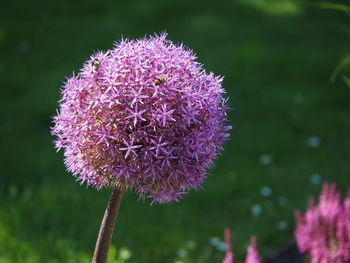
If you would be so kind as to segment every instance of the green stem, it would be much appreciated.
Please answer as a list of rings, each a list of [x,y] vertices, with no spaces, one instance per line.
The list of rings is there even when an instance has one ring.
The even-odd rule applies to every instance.
[[[106,263],[107,260],[108,252],[112,237],[116,219],[119,209],[123,194],[122,190],[118,188],[114,188],[113,190],[103,217],[95,247],[92,263]]]

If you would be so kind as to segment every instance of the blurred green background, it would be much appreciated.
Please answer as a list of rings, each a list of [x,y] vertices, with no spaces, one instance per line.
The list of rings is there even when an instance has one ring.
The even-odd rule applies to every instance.
[[[149,201],[141,202],[129,191],[123,201],[114,236],[110,262],[123,262],[131,251],[131,262],[146,263],[183,262],[199,263],[221,262],[223,255],[221,244],[224,226],[232,228],[234,248],[238,259],[242,260],[251,235],[257,235],[260,253],[265,256],[286,245],[293,237],[293,210],[306,208],[308,196],[318,194],[324,181],[336,182],[344,195],[350,182],[350,114],[350,89],[342,82],[341,75],[349,73],[342,69],[333,83],[329,79],[340,61],[350,53],[350,36],[349,17],[343,12],[318,7],[314,5],[285,0],[187,1],[182,0],[122,1],[82,1],[6,0],[1,3],[0,20],[1,154],[0,177],[0,262],[89,262],[109,193],[108,189],[98,192],[81,185],[65,170],[62,154],[55,151],[50,133],[51,119],[58,105],[59,92],[65,77],[79,70],[82,64],[94,51],[109,49],[120,37],[137,38],[156,32],[167,31],[170,39],[178,43],[182,42],[194,50],[207,70],[225,76],[224,85],[232,107],[230,118],[234,127],[231,138],[205,183],[204,190],[189,193],[180,204],[149,206]]]

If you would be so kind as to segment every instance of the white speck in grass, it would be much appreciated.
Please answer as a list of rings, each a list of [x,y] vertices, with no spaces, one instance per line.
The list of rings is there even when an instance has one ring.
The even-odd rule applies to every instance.
[[[316,173],[314,174],[312,174],[310,178],[311,183],[316,185],[320,183],[321,182],[321,178],[320,174]]]
[[[268,186],[263,186],[262,188],[261,186],[260,192],[262,196],[266,197],[271,196],[272,192],[272,189]]]
[[[187,251],[185,249],[181,248],[180,250],[179,248],[177,255],[178,253],[178,257],[183,258],[187,256]]]
[[[219,238],[215,237],[211,237],[209,240],[209,243],[213,246],[215,246],[220,242]]]
[[[307,141],[307,145],[312,148],[316,148],[320,146],[320,138],[317,136],[312,136],[308,138]]]
[[[279,197],[278,197],[277,201],[280,206],[285,206],[286,205],[288,201],[286,197],[282,196],[281,196]]]
[[[226,247],[225,242],[221,241],[219,238],[215,237],[212,237],[209,239],[209,243],[217,249],[221,251],[225,251]]]
[[[221,251],[225,251],[226,249],[226,244],[224,242],[220,241],[217,245],[216,248]]]
[[[287,229],[288,225],[288,222],[284,220],[282,220],[278,222],[277,227],[279,230],[283,230]]]
[[[261,155],[259,158],[259,163],[262,165],[267,165],[271,164],[273,160],[272,156],[268,154],[263,154],[265,155]]]
[[[251,212],[253,216],[253,217],[257,217],[260,216],[261,212],[262,212],[262,208],[261,205],[257,204],[253,204],[251,208]]]
[[[131,253],[127,248],[123,247],[120,249],[120,254],[119,254],[121,259],[126,260],[130,258],[131,257]]]

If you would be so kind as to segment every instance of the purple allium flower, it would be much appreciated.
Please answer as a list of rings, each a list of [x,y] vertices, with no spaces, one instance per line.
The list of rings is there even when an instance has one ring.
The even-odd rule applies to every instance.
[[[310,199],[310,205],[304,216],[297,210],[296,215],[297,227],[296,225],[295,234],[299,250],[308,254],[312,262],[319,263],[333,263],[331,262],[344,263],[349,262],[350,258],[350,196],[349,194],[342,205],[340,201],[340,194],[336,189],[335,184],[329,184],[325,183],[321,194],[319,198],[319,204],[315,207],[313,199]]]
[[[152,197],[154,202],[164,203],[179,200],[186,191],[198,188],[203,182],[208,167],[221,151],[223,142],[228,135],[230,126],[226,126],[227,100],[222,97],[224,91],[221,86],[222,78],[211,73],[207,74],[192,52],[183,46],[176,46],[163,35],[133,41],[125,40],[115,44],[114,48],[105,52],[98,52],[89,59],[78,74],[68,78],[63,88],[59,111],[54,119],[53,135],[57,136],[56,149],[64,148],[65,162],[67,168],[81,181],[100,189],[111,185],[126,189],[133,189],[142,197]]]
[[[256,244],[256,238],[254,235],[251,239],[250,244],[247,249],[247,254],[246,258],[245,263],[260,263],[260,259]],[[229,228],[225,228],[224,234],[225,238],[226,250],[225,258],[223,259],[222,263],[234,263],[234,254],[232,249],[231,238],[231,232]]]

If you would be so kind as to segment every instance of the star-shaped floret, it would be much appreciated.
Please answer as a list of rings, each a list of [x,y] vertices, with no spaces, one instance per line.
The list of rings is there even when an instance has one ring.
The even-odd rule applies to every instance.
[[[178,157],[173,155],[173,153],[172,153],[174,149],[175,148],[171,148],[164,156],[159,156],[159,159],[162,159],[162,163],[161,168],[163,168],[166,163],[168,167],[171,168],[171,160],[178,159]]]
[[[161,135],[158,140],[159,141],[156,141],[152,139],[151,140],[151,141],[154,146],[149,148],[151,149],[149,150],[155,150],[155,156],[158,157],[159,152],[161,149],[164,153],[168,153],[164,147],[165,146],[169,144],[169,143],[165,141],[166,142],[162,142],[163,139]]]
[[[166,104],[162,105],[161,109],[158,109],[157,111],[158,113],[156,117],[159,121],[161,121],[163,126],[165,126],[167,121],[177,121],[172,117],[172,113],[176,110],[167,110],[167,106],[165,105]]]
[[[133,110],[129,108],[127,109],[129,112],[131,114],[124,119],[129,119],[133,118],[133,122],[134,126],[136,126],[138,118],[139,119],[144,121],[146,120],[142,117],[142,113],[143,113],[147,110],[138,111],[138,107],[136,104],[135,110]]]
[[[121,148],[119,148],[119,150],[124,151],[126,151],[125,159],[131,154],[129,153],[133,153],[136,157],[138,157],[137,153],[134,150],[138,148],[142,147],[142,145],[133,145],[134,143],[134,138],[132,138],[129,144],[124,138],[123,141],[126,146],[127,147]]]
[[[187,107],[182,107],[183,115],[183,119],[185,123],[189,126],[192,124],[199,123],[200,121],[198,119],[199,112],[196,108],[191,106],[192,107],[185,106]]]
[[[144,104],[142,100],[143,99],[150,97],[146,95],[143,95],[142,92],[143,88],[142,87],[137,91],[134,89],[131,90],[131,94],[126,95],[129,97],[132,97],[133,99],[131,103],[131,107],[133,107],[135,103],[140,102],[138,103]]]

